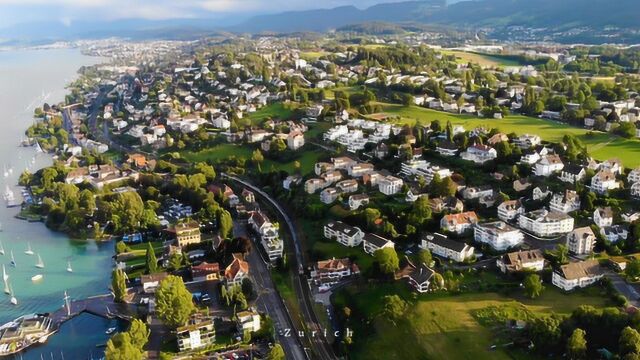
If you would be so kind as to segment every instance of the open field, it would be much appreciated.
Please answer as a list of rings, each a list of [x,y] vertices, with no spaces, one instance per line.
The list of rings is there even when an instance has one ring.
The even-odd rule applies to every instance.
[[[606,306],[605,300],[598,294],[591,292],[582,292],[566,295],[548,285],[542,296],[535,300],[526,299],[518,295],[506,296],[494,293],[469,294],[454,296],[432,294],[419,296],[417,302],[412,300],[414,295],[408,291],[405,284],[393,284],[376,286],[346,294],[356,303],[355,312],[367,314],[368,318],[363,320],[363,327],[373,327],[376,333],[362,338],[356,338],[356,347],[352,353],[354,359],[366,359],[377,358],[375,354],[385,354],[385,359],[472,359],[477,360],[488,359],[524,359],[533,358],[519,351],[499,349],[491,352],[490,346],[497,343],[496,336],[491,329],[480,324],[474,315],[479,310],[494,306],[505,307],[507,311],[523,309],[537,315],[544,315],[552,313],[568,314],[579,305]],[[406,314],[395,327],[386,320],[370,316],[379,312],[382,304],[380,300],[384,295],[397,293],[411,303]]]
[[[219,161],[234,156],[238,158],[251,159],[253,149],[246,146],[230,144],[223,144],[197,152],[192,152],[188,151],[182,153],[182,157],[189,162],[194,162]],[[293,174],[295,168],[295,160],[300,162],[302,174],[305,174],[313,170],[315,164],[323,153],[316,151],[303,151],[297,159],[289,162],[283,163],[268,159],[265,159],[262,164],[262,169],[269,172],[272,168],[276,170],[283,170]]]
[[[449,55],[454,55],[456,58],[456,62],[465,64],[470,62],[475,63],[483,67],[495,67],[518,66],[523,65],[517,61],[510,59],[492,55],[475,53],[462,51],[452,50],[439,50],[442,54]]]
[[[393,104],[382,104],[386,115],[400,116],[400,123],[407,124],[427,124],[436,119],[441,121],[444,126],[448,120],[455,125],[462,125],[468,130],[478,127],[497,128],[504,133],[531,134],[537,134],[544,140],[552,142],[559,142],[565,134],[572,134],[579,138],[587,147],[590,154],[598,160],[605,160],[612,157],[619,157],[626,167],[635,167],[640,165],[640,141],[633,139],[624,139],[610,134],[594,132],[591,136],[587,135],[587,130],[571,126],[563,123],[520,115],[510,115],[502,119],[485,119],[474,116],[452,114],[414,106],[405,106]]]
[[[303,59],[310,61],[316,60],[321,57],[329,54],[328,52],[324,51],[304,51],[300,53],[300,57]]]
[[[292,116],[293,111],[287,108],[281,103],[275,103],[270,105],[265,106],[255,112],[249,114],[248,117],[251,121],[253,125],[258,125],[264,121],[268,118],[285,120]]]

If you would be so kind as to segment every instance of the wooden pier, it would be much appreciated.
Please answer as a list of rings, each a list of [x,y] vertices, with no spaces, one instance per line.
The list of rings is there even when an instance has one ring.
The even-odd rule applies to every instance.
[[[65,322],[83,313],[87,313],[108,319],[119,319],[127,321],[131,320],[135,314],[137,309],[135,304],[123,303],[114,303],[112,294],[100,295],[78,300],[69,300],[67,296],[65,300],[65,304],[59,309],[49,315],[55,327],[58,328]]]

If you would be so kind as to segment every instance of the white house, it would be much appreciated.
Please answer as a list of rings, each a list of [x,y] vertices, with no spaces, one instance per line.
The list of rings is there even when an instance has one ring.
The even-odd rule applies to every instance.
[[[297,150],[303,146],[304,146],[305,142],[304,134],[302,132],[298,131],[294,131],[294,132],[289,133],[287,137],[287,147],[292,150]]]
[[[520,215],[518,219],[520,228],[541,237],[545,237],[563,234],[565,234],[573,230],[574,220],[573,218],[563,213],[540,209]]]
[[[362,243],[364,236],[364,232],[357,227],[350,226],[339,221],[329,221],[324,227],[324,237],[328,239],[335,239],[339,243],[345,246],[352,247],[358,246]]]
[[[363,247],[366,254],[373,255],[378,250],[385,248],[395,248],[395,244],[390,240],[384,238],[374,234],[366,233],[363,238]]]
[[[520,200],[509,200],[501,203],[497,208],[498,218],[503,221],[508,222],[508,221],[517,220],[517,217],[525,212],[525,210]]]
[[[335,188],[331,187],[329,188],[323,189],[320,193],[320,200],[325,204],[329,204],[333,203],[337,199],[340,194],[340,191]]]
[[[613,225],[611,226],[607,226],[600,228],[601,235],[605,237],[609,242],[615,243],[621,240],[626,240],[628,236],[629,232],[627,227],[623,225]]]
[[[365,194],[357,194],[349,196],[348,201],[349,209],[352,210],[356,210],[360,208],[361,207],[368,205],[370,200],[369,195]]]
[[[593,250],[596,241],[596,237],[591,228],[589,227],[580,227],[582,228],[577,228],[568,233],[566,237],[566,244],[568,249],[570,253],[578,255],[583,255],[590,254]]]
[[[498,258],[496,262],[497,267],[504,273],[524,271],[531,271],[538,272],[544,270],[545,260],[542,251],[538,249],[533,249],[535,250],[520,251],[508,253]]]
[[[474,227],[474,237],[475,241],[488,244],[495,250],[502,251],[519,245],[523,242],[524,236],[521,231],[509,225],[502,221],[478,224]]]
[[[524,134],[514,139],[514,144],[522,149],[527,149],[538,145],[541,143],[541,139],[538,135]]]
[[[613,211],[611,207],[599,207],[594,210],[593,215],[593,220],[596,225],[601,228],[613,225]]]
[[[569,164],[563,168],[561,172],[560,179],[561,181],[573,184],[584,179],[586,175],[586,170],[581,166],[573,164]]]
[[[432,254],[458,262],[462,262],[470,258],[474,255],[474,248],[463,242],[452,240],[441,234],[437,233],[428,234],[423,237],[421,241],[420,248],[429,250]]]
[[[639,167],[630,171],[628,175],[627,176],[627,180],[629,184],[634,184],[640,182],[640,167]]]
[[[535,164],[535,174],[538,176],[542,176],[547,177],[556,172],[560,171],[564,168],[564,164],[558,155],[554,154],[552,155],[548,155],[542,158],[539,162]]]
[[[471,211],[472,212],[466,212],[454,214],[449,214],[444,216],[441,221],[440,226],[442,230],[460,234],[472,229],[473,226],[478,222],[478,218],[475,212]]]
[[[578,262],[574,262],[561,266],[553,272],[552,279],[552,284],[566,291],[570,291],[576,288],[583,288],[593,284],[603,277],[604,274],[597,260],[593,259]]]
[[[599,171],[596,175],[594,175],[591,181],[591,191],[601,194],[605,194],[607,191],[619,188],[620,185],[616,178],[615,174],[612,171],[605,169]]]
[[[380,192],[386,195],[393,195],[401,191],[403,185],[403,181],[400,179],[391,175],[389,175],[378,180],[378,188]]]
[[[576,191],[572,190],[566,190],[564,194],[557,193],[552,196],[549,206],[549,209],[556,212],[567,213],[574,211],[580,210],[580,206],[581,204],[579,196]]]
[[[462,159],[475,162],[473,163],[481,164],[494,159],[497,157],[497,153],[495,149],[485,145],[473,145],[469,147],[468,146],[467,150],[460,155]]]

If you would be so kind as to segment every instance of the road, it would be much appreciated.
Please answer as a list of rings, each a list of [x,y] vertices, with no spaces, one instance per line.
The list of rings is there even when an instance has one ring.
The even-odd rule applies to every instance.
[[[293,322],[285,305],[279,295],[275,290],[275,286],[271,278],[270,271],[265,261],[261,258],[259,250],[256,248],[248,255],[246,259],[250,265],[250,276],[253,280],[257,294],[256,305],[259,311],[267,313],[274,322],[274,326],[278,332],[276,336],[283,348],[287,359],[307,359],[303,346],[295,331],[284,332],[285,329],[294,329]],[[238,221],[234,221],[234,227],[233,231],[234,237],[244,236],[248,237],[245,224]],[[282,335],[279,334],[282,329]]]
[[[629,304],[636,307],[640,307],[640,294],[632,284],[627,283],[625,279],[617,273],[609,269],[605,269],[605,276],[610,279],[611,282],[615,289],[621,294],[626,297]]]
[[[300,306],[305,328],[299,330],[303,330],[311,345],[311,349],[314,355],[313,358],[324,359],[337,359],[330,344],[325,337],[323,331],[323,327],[315,314],[312,302],[312,296],[306,279],[297,271],[292,271],[293,281],[295,289]],[[252,184],[239,178],[223,173],[222,176],[245,186],[260,196],[267,201],[278,211],[285,222],[288,230],[291,236],[295,254],[295,268],[300,269],[306,268],[305,261],[301,249],[301,243],[294,223],[286,212],[278,202],[274,200],[271,196]],[[310,333],[316,331],[315,335]]]

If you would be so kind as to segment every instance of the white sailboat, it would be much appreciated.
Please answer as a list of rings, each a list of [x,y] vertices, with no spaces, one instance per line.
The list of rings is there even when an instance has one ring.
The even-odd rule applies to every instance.
[[[30,243],[27,243],[27,250],[25,250],[25,254],[28,255],[34,255],[34,252],[32,251]]]
[[[9,166],[8,171],[10,175],[13,174],[13,167],[11,166]]]
[[[4,292],[5,294],[9,294],[11,293],[11,289],[10,289],[8,281],[6,282],[4,282]]]
[[[36,263],[36,268],[40,268],[41,269],[45,267],[44,263],[40,255],[39,254],[37,255],[38,261]]]
[[[37,275],[32,276],[31,280],[34,282],[35,282],[39,281],[43,279],[43,275],[41,274],[35,274]]]
[[[72,268],[70,260],[69,262],[68,260],[67,265],[66,271],[70,273],[73,272],[73,268]]]
[[[11,249],[11,261],[10,263],[12,267],[16,267],[17,264],[16,264],[13,252]]]
[[[36,139],[36,149],[37,153],[42,153],[44,152],[38,141]]]
[[[9,278],[9,275],[7,274],[5,265],[4,264],[2,265],[3,281],[6,283]]]
[[[9,173],[6,165],[3,165],[3,174],[5,178],[9,176]]]
[[[5,251],[2,243],[0,240],[0,255],[5,255]]]
[[[16,305],[18,304],[17,298],[15,296],[13,292],[13,290],[11,286],[9,284],[9,291],[11,298],[10,300],[11,304]]]

